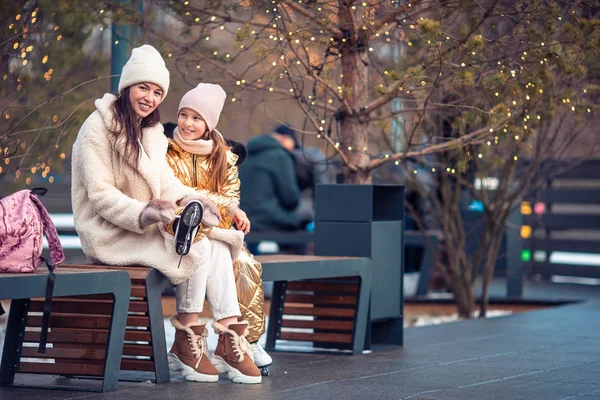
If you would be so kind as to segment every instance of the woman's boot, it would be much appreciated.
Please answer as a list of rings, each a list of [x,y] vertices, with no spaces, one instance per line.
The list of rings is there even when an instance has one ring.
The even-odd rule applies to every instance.
[[[168,355],[168,362],[170,371],[179,371],[184,378],[188,381],[205,382],[218,382],[218,371],[210,361],[208,353],[206,339],[208,335],[204,322],[183,326],[176,317],[172,317],[171,321],[176,330],[175,340],[171,349]]]
[[[251,347],[245,337],[248,333],[248,322],[245,321],[234,324],[230,324],[227,328],[217,322],[213,323],[213,327],[219,335],[218,342],[212,361],[214,365],[220,373],[228,372],[228,377],[235,383],[261,383],[262,379],[261,373],[254,363]]]

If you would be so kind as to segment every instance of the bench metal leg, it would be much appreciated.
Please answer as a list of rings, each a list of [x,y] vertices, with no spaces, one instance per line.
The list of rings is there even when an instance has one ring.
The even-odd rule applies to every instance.
[[[271,298],[271,302],[268,327],[267,332],[266,349],[270,352],[275,350],[276,341],[280,334],[281,330],[283,311],[287,285],[287,281],[275,281],[273,285],[273,290]]]
[[[365,346],[366,334],[369,316],[370,302],[372,280],[370,274],[366,274],[361,277],[356,316],[356,321],[354,329],[353,342],[352,346],[353,354],[361,354]],[[371,271],[369,267],[367,271]],[[370,261],[367,261],[370,265]]]
[[[20,361],[29,304],[30,299],[16,299],[11,301],[10,309],[0,369],[0,386],[13,385],[15,372],[17,371]]]
[[[389,319],[378,321],[371,321],[371,343],[376,344],[380,344],[403,345],[403,317],[393,319]]]
[[[168,366],[166,342],[161,299],[161,295],[165,289],[172,286],[171,282],[162,274],[157,269],[153,269],[147,274],[146,281],[146,291],[148,306],[149,322],[151,334],[153,356],[155,369],[156,383],[170,383],[170,374]]]
[[[123,347],[129,303],[130,293],[130,282],[117,281],[114,285],[114,299],[108,340],[107,345],[102,387],[101,391],[103,392],[116,390],[117,386]],[[117,290],[120,285],[122,290]]]

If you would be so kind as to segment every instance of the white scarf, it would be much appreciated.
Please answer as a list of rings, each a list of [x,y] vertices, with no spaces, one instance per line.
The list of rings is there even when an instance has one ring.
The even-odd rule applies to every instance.
[[[176,126],[173,132],[173,139],[181,148],[187,152],[192,153],[198,155],[208,155],[212,152],[214,145],[212,138],[207,140],[202,139],[192,140],[187,140],[183,138]]]

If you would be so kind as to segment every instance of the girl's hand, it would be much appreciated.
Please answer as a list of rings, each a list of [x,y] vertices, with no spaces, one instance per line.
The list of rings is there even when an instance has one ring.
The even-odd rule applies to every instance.
[[[246,234],[250,233],[250,222],[246,215],[246,213],[242,210],[238,208],[235,212],[233,218],[234,221],[238,229]]]

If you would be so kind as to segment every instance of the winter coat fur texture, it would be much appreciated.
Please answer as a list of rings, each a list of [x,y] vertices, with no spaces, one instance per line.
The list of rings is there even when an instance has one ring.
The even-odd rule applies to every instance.
[[[178,268],[180,256],[176,254],[172,236],[167,234],[161,224],[154,224],[144,229],[140,227],[140,216],[150,200],[159,199],[177,202],[187,195],[195,194],[194,190],[185,186],[176,178],[166,161],[167,141],[161,124],[144,129],[141,138],[142,153],[137,167],[124,157],[125,141],[115,137],[109,130],[113,123],[112,105],[116,98],[113,94],[105,94],[103,98],[96,100],[95,105],[97,110],[90,115],[81,127],[73,147],[72,158],[72,202],[75,227],[79,235],[84,253],[93,261],[109,265],[138,265],[154,267],[162,273],[174,284],[182,283],[191,275],[199,264],[200,256],[193,247],[188,255],[184,256]]]

